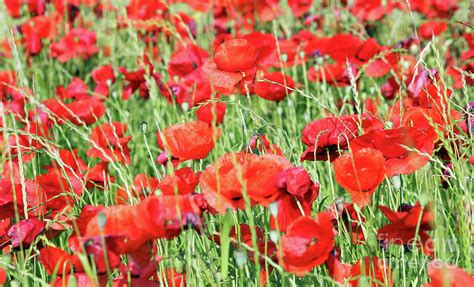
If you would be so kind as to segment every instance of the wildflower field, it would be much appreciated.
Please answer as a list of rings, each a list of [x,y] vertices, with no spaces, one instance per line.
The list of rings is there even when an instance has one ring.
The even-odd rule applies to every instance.
[[[0,285],[11,286],[415,286],[435,287],[474,286],[473,268],[474,114],[474,1],[465,0],[0,0]]]

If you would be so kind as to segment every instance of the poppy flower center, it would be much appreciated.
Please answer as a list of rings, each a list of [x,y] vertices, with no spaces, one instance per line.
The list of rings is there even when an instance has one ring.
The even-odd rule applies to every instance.
[[[239,201],[243,198],[241,197],[232,197],[231,200],[234,201]]]
[[[406,212],[410,211],[413,207],[412,205],[404,203],[403,203],[399,206],[398,211],[401,212]]]
[[[321,52],[319,51],[321,50],[316,50],[311,53],[311,57],[316,58],[318,58],[322,56]]]
[[[8,93],[7,95],[6,93],[5,100],[7,102],[11,102],[13,100],[13,96],[12,95]]]
[[[315,237],[313,238],[311,238],[307,245],[308,247],[314,245],[318,244],[319,243],[319,239]]]
[[[179,86],[172,86],[171,89],[174,95],[176,95],[180,93],[181,89]]]

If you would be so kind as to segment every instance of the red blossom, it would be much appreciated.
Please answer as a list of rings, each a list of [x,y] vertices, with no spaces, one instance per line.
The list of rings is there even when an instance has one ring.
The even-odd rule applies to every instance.
[[[270,73],[265,73],[262,78],[264,80],[258,81],[251,85],[251,90],[258,96],[264,99],[272,101],[280,101],[293,92],[293,90],[295,87],[295,83],[291,77],[280,72],[272,72]]]
[[[85,60],[91,57],[96,54],[99,50],[96,44],[96,33],[92,31],[87,30],[83,28],[72,28],[59,42],[53,43],[50,47],[50,53],[51,57],[57,58],[59,62],[67,62],[71,59],[81,58]]]
[[[109,89],[111,85],[115,83],[116,79],[113,67],[109,65],[105,65],[107,66],[101,66],[94,69],[91,73],[91,75],[93,79],[96,84],[96,86],[94,90],[94,93],[105,97],[108,97],[109,93]]]
[[[179,159],[179,161],[196,160],[205,158],[213,148],[221,133],[220,129],[214,129],[204,122],[195,121],[192,121],[181,124],[176,124],[166,128],[163,133],[157,132],[157,140],[158,144],[162,150],[170,151],[169,152],[173,158]]]
[[[199,178],[190,167],[185,167],[174,171],[170,174],[166,176],[157,184],[157,188],[161,190],[163,194],[167,195],[182,194],[180,195],[188,194],[192,194],[199,182]]]
[[[399,174],[408,174],[416,171],[428,163],[429,157],[433,151],[433,138],[423,131],[415,128],[400,128],[396,129],[385,130],[381,129],[373,129],[365,134],[354,139],[350,143],[353,151],[357,151],[366,148],[371,148],[381,152],[385,161],[386,174],[388,178]]]
[[[334,234],[332,225],[328,213],[319,213],[314,219],[308,216],[301,217],[294,221],[289,227],[286,234],[281,239],[281,244],[278,251],[281,259],[280,264],[289,272],[297,275],[302,276],[309,272],[316,266],[322,265],[328,258],[330,253],[334,246]]]
[[[372,194],[379,185],[385,178],[386,171],[384,158],[381,152],[372,148],[364,148],[342,156],[334,161],[335,180],[351,194],[353,202],[359,205],[363,206],[369,203]]]
[[[92,142],[92,147],[87,150],[87,155],[94,158],[99,158],[103,161],[108,162],[121,162],[126,164],[130,164],[130,151],[128,144],[131,139],[131,136],[124,136],[127,129],[127,125],[122,123],[115,122],[113,123],[108,123],[97,126],[93,129],[90,138]]]
[[[422,286],[425,287],[453,287],[472,286],[474,283],[474,277],[466,271],[455,266],[454,266],[441,262],[434,261],[429,263],[428,268],[428,274],[430,278],[430,282]]]
[[[302,132],[302,140],[304,144],[308,146],[301,157],[301,161],[306,160],[330,160],[332,161],[339,156],[339,150],[344,150],[348,148],[348,142],[356,136],[358,132],[357,116],[341,116],[339,117],[330,117],[313,121],[307,125]]]
[[[22,220],[18,222],[11,226],[6,235],[11,239],[11,247],[14,248],[21,246],[23,246],[23,248],[28,247],[32,244],[38,235],[44,230],[45,224],[41,221],[33,217],[28,219]]]
[[[424,39],[430,39],[434,36],[437,36],[446,31],[448,27],[446,22],[442,21],[429,21],[420,25],[418,32],[419,36]]]
[[[273,179],[277,173],[291,166],[289,162],[283,157],[269,154],[267,155],[257,156],[253,154],[239,153],[229,153],[220,157],[218,161],[204,170],[200,177],[200,185],[207,202],[212,209],[220,213],[224,213],[228,209],[244,209],[245,203],[243,192],[245,184],[246,192],[252,204],[257,203],[266,206],[276,200],[280,193],[279,189],[273,185]]]
[[[430,207],[422,207],[418,202],[413,206],[402,204],[398,211],[393,211],[387,207],[383,206],[379,206],[379,208],[390,221],[390,223],[385,225],[378,229],[377,238],[382,241],[400,245],[410,245],[415,243],[415,238],[419,237],[420,242],[417,242],[428,256],[433,257],[434,253],[433,246],[433,242],[427,232],[432,229],[434,219],[434,215]]]
[[[225,114],[227,107],[226,103],[222,102],[209,102],[203,105],[202,105],[198,108],[196,112],[196,116],[199,121],[207,123],[209,125],[214,125],[212,124],[218,125],[222,123],[224,119]]]

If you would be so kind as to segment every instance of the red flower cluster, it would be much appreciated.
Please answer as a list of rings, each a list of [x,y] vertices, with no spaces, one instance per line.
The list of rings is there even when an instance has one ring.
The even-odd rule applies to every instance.
[[[113,1],[91,0],[3,0],[9,34],[0,43],[0,242],[4,265],[0,266],[0,284],[18,281],[20,275],[54,286],[186,286],[191,284],[232,285],[231,281],[253,273],[245,264],[254,264],[260,285],[290,279],[293,285],[315,284],[310,274],[327,284],[350,286],[399,286],[401,261],[392,250],[401,244],[400,252],[419,252],[417,280],[427,287],[472,286],[474,278],[460,267],[471,266],[460,259],[457,267],[423,259],[438,256],[436,225],[450,223],[435,220],[440,211],[445,221],[458,219],[459,225],[450,227],[450,232],[464,237],[472,215],[463,192],[471,186],[463,173],[473,163],[474,103],[467,103],[474,84],[474,36],[468,23],[457,21],[465,16],[458,0],[373,0],[335,1],[287,0],[284,5],[276,0],[228,0],[194,1],[130,0],[122,7]],[[383,34],[405,15],[415,27],[406,33]],[[209,264],[208,282],[185,274],[203,267],[202,263]],[[459,240],[466,250],[470,248],[468,240]],[[445,189],[433,192],[427,188]]]

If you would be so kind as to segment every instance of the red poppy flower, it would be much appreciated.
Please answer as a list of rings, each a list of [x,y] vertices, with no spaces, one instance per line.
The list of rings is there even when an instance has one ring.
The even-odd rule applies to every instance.
[[[279,68],[282,66],[288,68],[297,65],[301,65],[304,63],[304,59],[297,54],[299,48],[299,44],[291,39],[279,39],[278,42],[279,52],[273,53],[271,58],[266,61],[273,61],[273,67]]]
[[[71,271],[71,267],[75,267],[72,265],[79,262],[73,262],[79,259],[74,260],[72,255],[59,248],[51,247],[45,247],[40,250],[39,259],[41,263],[45,268],[48,274],[55,274],[60,275],[67,274]]]
[[[163,16],[166,10],[166,6],[165,3],[152,1],[152,2],[145,0],[134,0],[129,2],[126,7],[127,17],[123,18],[119,17],[118,20],[119,27],[126,27],[130,26],[135,29],[140,30],[147,32],[158,32],[163,26],[157,23],[160,21],[164,21]]]
[[[96,87],[94,91],[95,94],[101,95],[105,97],[108,97],[109,93],[109,88],[116,80],[113,67],[109,65],[105,65],[107,66],[101,66],[94,69],[91,73],[91,75],[93,79],[96,84]]]
[[[92,147],[87,150],[87,155],[93,158],[99,158],[103,161],[108,162],[121,162],[126,164],[130,164],[130,150],[127,143],[131,140],[131,136],[124,136],[128,126],[126,124],[114,122],[115,123],[107,123],[94,127],[91,134]]]
[[[198,70],[196,73],[189,74],[188,77],[179,83],[173,82],[164,83],[160,80],[158,83],[159,90],[162,96],[164,96],[170,104],[177,103],[185,112],[188,109],[196,106],[207,101],[218,99],[219,95],[213,96],[213,92],[210,83],[206,80],[202,78],[201,74]]]
[[[354,152],[367,147],[374,148],[381,152],[385,160],[386,174],[388,178],[399,174],[409,174],[423,167],[429,160],[429,156],[433,151],[433,138],[425,132],[419,129],[413,128],[400,128],[396,129],[385,130],[381,129],[373,129],[351,141],[351,147]]]
[[[56,161],[52,161],[50,165],[43,166],[50,173],[61,174],[62,172],[61,167],[64,167],[68,176],[71,172],[74,178],[78,177],[83,180],[86,184],[87,188],[90,188],[93,184],[93,186],[98,187],[103,186],[106,180],[112,182],[114,181],[114,178],[107,174],[107,162],[101,162],[94,166],[90,168],[78,155],[78,150],[74,149],[71,151],[63,149],[58,150],[58,155],[62,162],[61,164]]]
[[[447,18],[454,13],[458,9],[458,5],[457,0],[442,1],[436,0],[410,0],[410,6],[412,10],[423,14],[429,18],[434,18],[438,17],[443,18]]]
[[[39,234],[44,230],[45,224],[41,221],[36,218],[33,217],[20,221],[11,226],[6,235],[11,239],[11,248],[16,248],[20,246],[20,245],[24,248],[29,247],[34,241]]]
[[[16,74],[12,71],[0,71],[0,99],[3,106],[3,110],[9,113],[18,114],[16,115],[24,116],[25,112],[24,108],[25,102],[25,98],[20,88],[16,88]]]
[[[289,0],[288,3],[295,17],[299,17],[303,16],[303,14],[307,13],[311,7],[313,0]]]
[[[302,142],[308,146],[301,157],[301,161],[308,160],[330,160],[332,161],[339,156],[339,150],[345,150],[348,146],[348,142],[356,136],[358,132],[357,116],[351,116],[330,117],[313,121],[307,125],[302,132]]]
[[[461,69],[461,71],[453,65],[450,65],[447,69],[446,73],[453,81],[452,88],[457,89],[461,89],[463,86],[463,74]]]
[[[196,45],[188,44],[188,45],[181,47],[176,51],[172,54],[169,65],[168,70],[170,77],[178,76],[184,78],[193,73],[199,70],[199,69],[203,64],[204,62],[209,56],[208,52]]]
[[[5,283],[7,279],[7,275],[4,269],[5,268],[0,267],[0,284],[5,284]]]
[[[88,88],[87,84],[81,79],[76,77],[71,80],[67,87],[59,86],[56,87],[56,94],[61,100],[68,99],[81,100],[87,98],[89,98],[88,92]]]
[[[300,217],[311,213],[311,207],[319,192],[319,183],[313,182],[304,168],[300,167],[292,167],[282,171],[275,176],[272,183],[280,190],[281,195],[276,203],[278,207],[277,213],[271,215],[270,228],[286,232],[290,224]]]
[[[222,102],[208,102],[198,108],[196,112],[196,116],[199,121],[204,122],[211,126],[214,124],[217,125],[221,124],[223,122],[225,114],[227,107],[226,103]]]
[[[275,203],[277,207],[276,214],[271,213],[270,222],[270,226],[271,230],[275,230],[283,232],[287,232],[290,225],[297,219],[305,215],[311,214],[311,205],[302,198],[298,198],[290,195],[285,194],[280,197]]]
[[[434,36],[437,36],[446,31],[448,27],[447,23],[443,21],[429,21],[420,25],[418,32],[418,33],[421,38],[429,40],[430,39]]]
[[[38,54],[41,50],[43,46],[42,41],[44,39],[51,39],[55,37],[57,30],[58,18],[53,16],[38,16],[28,19],[21,27],[21,32],[23,36],[24,45],[26,49],[30,55],[34,55]]]
[[[80,175],[71,174],[69,170],[67,176],[65,176],[59,171],[49,173],[40,175],[35,178],[35,180],[45,193],[47,198],[46,207],[48,209],[60,210],[66,208],[73,206],[78,197],[80,197],[82,193],[82,187],[84,183],[81,178],[76,178]]]
[[[45,1],[41,0],[31,0],[27,1],[23,0],[5,0],[4,2],[8,12],[10,16],[14,17],[15,18],[19,18],[21,15],[21,10],[22,6],[26,4],[28,5],[28,9],[31,14],[41,15],[44,14],[45,10],[45,5],[46,5]]]
[[[334,233],[332,224],[329,215],[323,212],[318,214],[315,219],[308,216],[300,217],[289,226],[286,234],[282,236],[281,243],[279,251],[281,260],[280,264],[289,272],[299,276],[303,276],[310,271],[316,266],[323,264],[328,258],[330,253],[334,246]]]
[[[118,71],[124,76],[127,83],[123,90],[122,99],[128,100],[135,91],[139,90],[139,96],[145,99],[149,98],[149,92],[150,84],[147,80],[147,76],[158,84],[158,86],[162,85],[159,74],[155,72],[154,66],[151,62],[149,57],[145,54],[144,56],[138,59],[138,69],[134,71],[129,71],[123,67],[118,67]]]
[[[0,41],[0,56],[6,58],[12,58],[12,49],[10,45],[9,39],[5,38],[1,40]],[[16,43],[18,41],[15,41],[15,45]]]
[[[279,189],[273,185],[272,181],[276,174],[282,170],[292,165],[283,157],[274,155],[270,155],[257,156],[252,154],[238,153],[228,153],[223,156],[215,163],[209,167],[201,174],[200,181],[200,185],[207,202],[212,209],[222,214],[227,209],[245,208],[245,204],[242,185],[246,184],[246,192],[250,199],[252,204],[256,202],[265,206],[274,201],[280,194]]]
[[[29,162],[35,157],[36,153],[44,147],[42,139],[50,139],[50,134],[49,127],[43,123],[30,122],[25,128],[21,129],[22,133],[16,136],[9,136],[6,147],[6,153],[11,157],[14,162],[18,162],[20,160],[24,162]]]
[[[423,285],[423,287],[453,287],[472,286],[474,283],[474,277],[466,271],[455,266],[450,265],[445,263],[433,261],[428,266],[428,274],[430,278],[430,283]]]
[[[85,232],[84,233],[85,238],[89,238],[100,236],[121,239],[121,246],[117,246],[117,252],[122,253],[128,253],[137,250],[146,242],[153,239],[164,238],[172,238],[180,233],[183,227],[188,226],[194,226],[199,227],[201,222],[199,209],[195,206],[190,196],[150,196],[135,206],[125,205],[118,205],[105,208],[96,211],[86,218]],[[99,225],[99,216],[106,218],[103,226]]]
[[[351,10],[352,14],[356,16],[360,21],[375,21],[379,20],[383,17],[393,9],[394,5],[391,1],[387,1],[386,3],[381,0],[355,0]]]
[[[347,61],[353,61],[361,48],[364,44],[364,41],[358,37],[350,34],[337,34],[328,39],[327,44],[326,53],[334,60],[338,63],[344,63]]]
[[[452,94],[452,90],[444,87],[443,83],[431,83],[426,86],[426,88],[420,91],[415,99],[419,106],[423,108],[434,109],[442,113],[448,111],[448,101]]]
[[[145,71],[146,70],[142,69],[132,72],[127,71],[125,68],[119,66],[118,71],[125,76],[125,80],[129,83],[124,89],[123,92],[122,99],[129,99],[132,94],[138,89],[140,89],[140,96],[146,98],[148,97],[149,90],[147,86],[146,87]]]
[[[3,218],[5,219],[0,219],[0,243],[2,246],[10,241],[7,235],[7,232],[11,225],[12,221],[10,218]]]
[[[58,61],[63,63],[68,61],[72,58],[76,59],[80,57],[85,60],[91,57],[99,51],[96,45],[96,33],[92,31],[87,30],[83,28],[72,28],[59,42],[53,43],[50,47],[50,53],[51,57],[56,57]]]
[[[157,132],[157,140],[158,144],[162,150],[167,150],[172,156],[180,161],[193,160],[197,160],[205,158],[210,153],[221,134],[220,128],[214,129],[204,122],[195,121],[192,121],[181,124],[176,124],[166,128],[163,133]]]
[[[363,64],[367,66],[365,66],[365,73],[370,77],[376,78],[385,76],[388,72],[392,69],[396,70],[399,58],[396,53],[388,52],[390,48],[380,46],[374,38],[368,38],[361,46],[359,50],[356,55],[356,60],[361,62],[359,65]]]
[[[65,121],[69,121],[76,125],[84,125],[82,124],[90,125],[94,123],[104,115],[106,109],[105,105],[101,101],[93,97],[89,97],[81,100],[74,101],[68,104],[60,100],[56,99],[48,99],[42,102],[47,109],[51,112],[53,116],[59,118],[59,124],[61,124]]]
[[[326,64],[320,68],[312,67],[308,70],[307,74],[309,81],[319,81],[327,83],[333,86],[341,87],[350,85],[351,75],[355,78],[357,74],[357,70],[354,64],[350,64],[347,68],[345,62],[344,63]]]
[[[374,191],[385,178],[385,160],[381,151],[371,148],[364,148],[342,156],[334,161],[335,180],[351,194],[353,203],[363,206],[370,202],[370,198]]]
[[[2,178],[0,181],[0,219],[9,218],[15,216],[15,205],[17,206],[18,212],[23,213],[25,208],[26,207],[30,216],[41,216],[44,212],[44,204],[46,200],[45,194],[41,187],[31,180],[27,179],[23,181],[19,178],[13,179],[13,183],[10,178]],[[24,190],[25,191],[26,199],[24,196]],[[26,202],[27,206],[23,206]]]
[[[204,195],[207,203],[214,212],[225,213],[227,209],[244,209],[245,203],[242,193],[242,184],[238,177],[242,172],[243,166],[248,159],[255,157],[255,155],[240,153],[227,153],[220,157],[218,161],[206,168],[201,174],[199,182],[202,192]]]
[[[177,12],[179,13],[174,12],[170,17],[170,22],[174,27],[175,28],[177,33],[184,39],[190,38],[195,39],[197,36],[197,28],[196,30],[197,25],[195,20],[194,19],[194,18],[183,12]],[[175,33],[168,32],[166,28],[164,31],[166,35],[176,36],[175,35]]]
[[[254,46],[258,49],[258,58],[257,62],[259,67],[267,67],[276,65],[275,60],[277,56],[277,40],[273,34],[256,31],[252,33],[248,34],[242,36],[243,39],[247,40]]]
[[[396,64],[398,64],[398,58],[397,54],[393,53],[386,53],[382,55],[384,56],[377,56],[379,57],[372,60],[370,60],[365,68],[365,72],[367,76],[374,78],[379,78],[384,76],[388,74],[392,69],[396,68]]]
[[[285,192],[289,194],[303,199],[307,202],[311,204],[317,196],[319,192],[319,184],[312,181],[307,171],[302,167],[291,167],[282,171],[275,176],[273,180],[274,185]]]
[[[437,109],[427,109],[416,107],[408,108],[406,109],[402,119],[402,125],[406,127],[416,129],[425,135],[425,139],[427,146],[434,141],[435,147],[440,145],[439,138],[443,136],[443,135],[448,136],[448,130],[453,131],[458,134],[463,134],[467,129],[463,116],[459,111],[452,109],[446,106],[440,108],[445,110],[441,112]],[[459,140],[454,140],[451,144],[459,144]],[[426,154],[430,155],[433,150],[428,150]]]
[[[284,99],[288,95],[292,93],[295,87],[295,83],[291,77],[280,72],[273,72],[269,73],[265,73],[263,76],[264,80],[258,81],[251,85],[251,89],[253,93],[262,98],[272,101],[280,101]]]
[[[416,99],[421,91],[426,88],[429,84],[434,82],[433,76],[434,77],[436,77],[436,70],[429,70],[423,69],[416,74],[410,73],[407,75],[409,79],[411,79],[408,83],[407,90],[408,94],[412,99]]]
[[[374,256],[370,257],[364,257],[355,264],[354,264],[350,270],[348,286],[353,287],[363,286],[382,287],[386,286],[391,287],[393,286],[393,281],[390,269],[387,262],[384,260]],[[362,284],[362,278],[368,281],[364,284]]]
[[[293,40],[302,45],[303,45],[303,49],[305,53],[306,60],[315,59],[313,58],[318,58],[326,54],[327,44],[329,37],[317,37],[313,34],[307,31],[302,36],[303,31],[302,31],[292,37]]]
[[[219,21],[214,25],[219,29],[224,31],[230,19],[234,19],[236,21],[235,25],[238,27],[243,27],[244,29],[253,30],[256,21],[263,22],[267,22],[273,20],[279,15],[281,10],[279,6],[279,2],[275,0],[259,0],[255,1],[217,1],[215,4],[217,9],[214,10],[214,18]]]
[[[163,194],[168,195],[173,195],[176,193],[181,195],[188,194],[192,194],[199,182],[199,178],[190,167],[185,167],[174,171],[170,174],[166,176],[157,184],[157,188],[161,190]]]
[[[165,4],[161,2],[150,1],[144,0],[133,0],[128,3],[126,8],[128,17],[135,20],[138,19],[142,20],[146,20],[155,18],[158,14],[163,12],[166,8]]]
[[[427,232],[432,229],[434,219],[434,215],[429,206],[423,207],[417,202],[414,207],[407,204],[402,204],[398,211],[393,211],[383,205],[378,207],[391,222],[378,229],[377,238],[382,241],[400,245],[410,245],[415,243],[415,239],[418,235],[421,241],[416,245],[421,245],[425,253],[433,258],[434,253],[433,246],[433,242]]]
[[[108,269],[114,270],[113,269],[119,266],[120,262],[119,251],[123,251],[123,241],[126,240],[122,237],[106,236],[102,238],[100,236],[88,237],[78,237],[74,235],[68,239],[68,243],[70,247],[75,253],[89,256],[96,268],[98,274],[102,274],[106,273]]]
[[[214,54],[213,60],[216,65],[217,69],[227,72],[242,72],[253,69],[256,66],[259,53],[257,48],[251,44],[248,40],[242,39],[234,39],[225,42],[219,46],[216,50]]]
[[[328,270],[329,275],[337,282],[339,283],[343,283],[344,281],[349,275],[350,269],[353,267],[349,264],[343,263],[341,263],[340,256],[340,252],[339,248],[335,247],[330,253],[329,257],[325,263],[326,266]]]
[[[246,163],[242,171],[243,178],[246,182],[247,188],[246,192],[250,199],[264,206],[266,206],[275,201],[280,194],[279,188],[273,184],[273,180],[278,173],[286,169],[291,167],[291,163],[285,158],[281,156],[271,154],[268,154],[256,157],[249,157],[249,159]]]
[[[259,50],[247,40],[243,39],[232,39],[221,44],[216,50],[212,62],[206,62],[202,69],[203,74],[215,87],[229,89],[233,88],[238,83],[243,80],[246,81],[251,81],[255,75],[256,67],[259,54]]]

